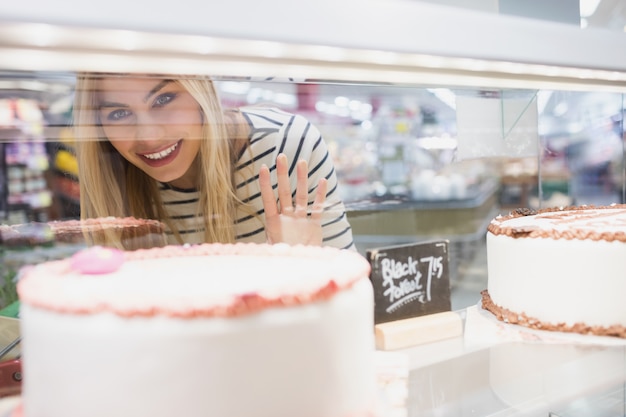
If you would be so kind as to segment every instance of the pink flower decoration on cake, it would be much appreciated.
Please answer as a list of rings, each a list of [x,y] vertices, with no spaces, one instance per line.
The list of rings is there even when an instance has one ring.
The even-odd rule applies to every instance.
[[[71,257],[71,268],[83,274],[104,274],[116,271],[124,263],[124,256],[123,251],[117,249],[99,246],[95,246],[76,253]]]

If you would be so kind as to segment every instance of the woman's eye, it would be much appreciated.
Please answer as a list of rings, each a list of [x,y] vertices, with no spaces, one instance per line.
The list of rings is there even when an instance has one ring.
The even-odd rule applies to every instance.
[[[155,98],[155,99],[153,103],[155,107],[161,107],[167,104],[173,100],[176,96],[176,94],[174,93],[164,93]]]
[[[107,119],[111,121],[118,121],[122,120],[130,115],[132,113],[127,109],[119,109],[112,111],[108,114]]]

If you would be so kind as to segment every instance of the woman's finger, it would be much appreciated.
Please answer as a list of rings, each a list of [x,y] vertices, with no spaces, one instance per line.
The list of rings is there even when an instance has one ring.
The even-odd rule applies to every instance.
[[[296,167],[297,175],[297,184],[295,200],[295,211],[296,217],[303,218],[307,216],[308,198],[308,171],[307,162],[304,160],[299,160]]]
[[[283,154],[279,154],[276,161],[278,192],[278,196],[280,204],[280,212],[283,214],[289,214],[293,213],[293,205],[291,191],[291,187],[289,177],[287,156]]]
[[[272,187],[271,180],[270,171],[266,165],[262,165],[259,171],[259,185],[260,187],[262,200],[266,217],[269,216],[274,216],[278,214],[278,210],[276,201]]]
[[[311,216],[311,220],[315,220],[316,221],[320,220],[323,212],[326,198],[328,181],[324,178],[319,180],[315,199],[312,208]]]

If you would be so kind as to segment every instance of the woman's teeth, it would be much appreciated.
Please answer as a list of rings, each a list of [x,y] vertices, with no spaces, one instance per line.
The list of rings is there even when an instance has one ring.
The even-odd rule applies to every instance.
[[[162,151],[150,154],[144,154],[143,156],[149,159],[155,160],[162,159],[166,157],[174,151],[178,145],[178,142],[176,143],[170,147]]]

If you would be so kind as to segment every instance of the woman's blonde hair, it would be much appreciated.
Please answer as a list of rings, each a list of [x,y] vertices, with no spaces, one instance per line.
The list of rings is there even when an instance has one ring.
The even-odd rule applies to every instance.
[[[166,223],[179,242],[183,243],[175,224],[170,220],[163,207],[158,182],[124,159],[108,141],[100,124],[98,113],[99,107],[97,95],[98,80],[109,75],[99,74],[79,74],[76,85],[74,109],[74,122],[77,158],[79,169],[81,219],[113,216],[118,217],[132,216],[137,218],[156,219]],[[234,190],[233,179],[237,152],[241,149],[240,135],[238,124],[225,115],[213,83],[210,79],[202,77],[187,77],[173,80],[186,89],[198,103],[203,119],[203,136],[196,162],[199,168],[198,188],[199,192],[198,214],[205,220],[205,242],[233,242],[235,238],[233,228],[236,204],[239,203]],[[110,241],[110,236],[101,241],[91,243],[120,245]]]

